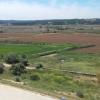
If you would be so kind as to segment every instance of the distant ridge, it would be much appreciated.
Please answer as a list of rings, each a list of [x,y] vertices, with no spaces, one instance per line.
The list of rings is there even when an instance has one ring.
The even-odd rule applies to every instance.
[[[0,20],[0,25],[49,25],[47,24],[54,25],[68,25],[73,24],[71,25],[75,24],[79,24],[90,25],[100,25],[100,18],[95,18],[91,19],[60,19],[46,20]]]

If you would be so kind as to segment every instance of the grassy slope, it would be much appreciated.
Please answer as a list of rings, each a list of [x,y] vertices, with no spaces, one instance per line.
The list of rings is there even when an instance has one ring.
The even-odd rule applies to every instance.
[[[76,97],[75,93],[78,91],[80,91],[84,93],[85,97],[83,100],[99,100],[100,88],[99,90],[100,86],[98,85],[97,84],[97,80],[96,82],[95,78],[86,77],[74,75],[67,73],[62,72],[61,69],[65,69],[73,71],[76,71],[87,72],[95,74],[96,72],[100,67],[100,62],[99,64],[100,58],[100,54],[88,54],[76,52],[69,52],[63,51],[65,52],[60,52],[56,55],[54,55],[43,57],[30,59],[30,63],[34,65],[34,66],[38,64],[39,63],[41,63],[45,66],[43,67],[47,67],[55,69],[59,69],[59,71],[41,70],[35,70],[29,71],[21,76],[22,81],[24,81],[26,85],[23,87],[31,88],[31,90],[37,89],[38,90],[39,88],[39,91],[48,93],[55,96],[59,96],[58,97],[62,95],[68,96],[68,98],[74,98],[73,100],[81,100],[81,99],[77,97]],[[0,45],[0,54],[5,54],[12,53],[13,50],[13,53],[23,54],[23,53],[28,55],[42,52],[47,51],[53,50],[62,49],[68,46],[68,47],[73,45],[65,44],[67,45],[52,44],[42,45],[38,44],[20,45],[7,45],[7,43],[4,47],[4,45]],[[8,79],[15,80],[15,76],[14,76],[11,74],[10,74],[8,69],[6,69],[5,73],[2,75],[0,75],[0,79]],[[30,79],[30,75],[35,75],[33,74],[37,74],[40,76],[40,80],[38,81],[31,81]],[[61,61],[63,58],[65,62],[61,63]],[[68,93],[73,94],[69,96]],[[70,100],[72,99],[68,99]]]

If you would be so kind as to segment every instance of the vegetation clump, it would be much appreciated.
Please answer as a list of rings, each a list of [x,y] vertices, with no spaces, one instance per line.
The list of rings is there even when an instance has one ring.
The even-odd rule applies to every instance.
[[[41,80],[40,79],[39,75],[35,74],[30,76],[30,80],[35,81]]]
[[[20,76],[23,72],[24,73],[26,68],[25,67],[23,64],[19,63],[20,64],[16,64],[12,65],[11,69],[10,69],[12,73],[12,74]]]
[[[26,55],[22,55],[20,60],[20,64],[21,62],[24,66],[28,66],[29,64],[28,60]]]
[[[16,77],[15,80],[17,82],[21,82],[21,81],[20,77]]]
[[[84,98],[84,94],[80,91],[79,90],[76,94],[78,97],[83,98]]]
[[[11,54],[6,57],[5,62],[9,64],[15,64],[19,62],[19,57],[15,54]]]
[[[42,69],[44,66],[42,64],[38,64],[36,67],[36,69]]]
[[[4,67],[6,67],[4,65],[0,63],[0,73],[1,75],[4,71]]]

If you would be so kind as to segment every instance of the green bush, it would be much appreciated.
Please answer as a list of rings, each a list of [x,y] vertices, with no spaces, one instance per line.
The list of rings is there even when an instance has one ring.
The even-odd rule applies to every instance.
[[[0,59],[3,59],[4,57],[4,55],[2,53],[0,56]]]
[[[4,71],[4,67],[6,67],[2,64],[0,64],[0,73],[1,75]]]
[[[40,79],[39,75],[35,74],[36,75],[31,75],[30,78],[30,80],[35,81],[41,80]]]
[[[80,91],[77,91],[76,95],[81,98],[84,98],[84,94]]]
[[[27,56],[23,54],[24,55],[21,55],[20,63],[25,64],[23,65],[27,66],[29,65],[28,61]]]
[[[22,56],[21,54],[21,58],[26,59],[27,57],[27,56],[23,54]]]
[[[66,80],[65,79],[63,76],[55,76],[54,81],[55,79],[55,83],[56,82],[59,84],[65,83]]]
[[[21,82],[21,81],[20,77],[16,77],[15,80],[17,82]]]
[[[9,64],[15,64],[19,62],[19,57],[15,54],[11,54],[6,57],[5,62]]]
[[[16,75],[20,75],[25,72],[25,66],[23,64],[19,63],[19,64],[12,65],[11,70],[12,74]]]
[[[42,64],[38,64],[36,67],[36,69],[42,69],[44,66]]]
[[[21,63],[25,66],[26,66],[30,65],[28,63],[28,59],[21,59],[20,62]]]

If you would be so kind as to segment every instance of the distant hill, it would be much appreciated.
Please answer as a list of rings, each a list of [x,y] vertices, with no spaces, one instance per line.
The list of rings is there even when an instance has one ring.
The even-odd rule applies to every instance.
[[[79,24],[90,25],[100,25],[100,19],[61,19],[57,20],[0,20],[0,25],[49,25],[47,24],[56,25],[68,25],[73,24],[71,25],[75,24]]]

